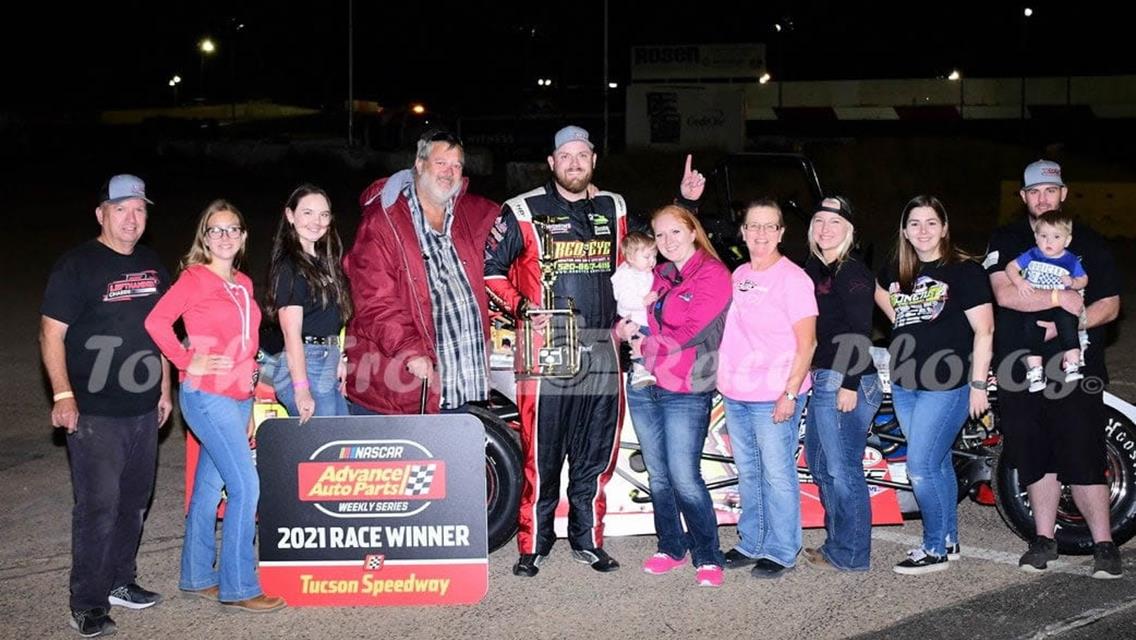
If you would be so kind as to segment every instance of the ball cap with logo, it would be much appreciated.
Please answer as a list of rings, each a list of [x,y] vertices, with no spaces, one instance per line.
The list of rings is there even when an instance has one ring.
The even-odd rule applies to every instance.
[[[100,194],[100,202],[116,203],[133,198],[140,198],[150,204],[155,204],[146,197],[144,181],[136,176],[128,174],[120,174],[112,177],[104,184]]]
[[[1035,186],[1046,184],[1051,184],[1063,187],[1065,186],[1062,178],[1060,165],[1056,162],[1044,160],[1038,160],[1028,165],[1024,170],[1023,185],[1023,189],[1028,189]]]
[[[590,141],[588,132],[584,129],[575,125],[571,125],[563,128],[555,134],[554,143],[554,151],[558,149],[569,142],[578,141],[585,143],[590,149],[594,149],[594,145]]]

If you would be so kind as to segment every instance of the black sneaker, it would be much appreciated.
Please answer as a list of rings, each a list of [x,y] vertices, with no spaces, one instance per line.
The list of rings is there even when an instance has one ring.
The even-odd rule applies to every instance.
[[[920,575],[944,570],[949,568],[947,555],[939,556],[929,554],[921,549],[915,549],[908,552],[908,558],[892,567],[894,572],[905,575]]]
[[[746,555],[742,553],[735,548],[732,548],[724,554],[725,562],[724,567],[728,569],[736,569],[754,565],[757,561],[757,559]]]
[[[961,549],[959,543],[955,543],[946,547],[948,561],[957,561],[961,560]]]
[[[1120,552],[1113,541],[1095,543],[1093,552],[1094,560],[1092,577],[1099,579],[1116,579],[1121,578],[1123,573]]]
[[[1030,544],[1026,553],[1022,555],[1019,561],[1019,568],[1024,571],[1034,573],[1045,572],[1048,568],[1048,562],[1058,559],[1057,543],[1054,539],[1043,536],[1036,536]]]
[[[787,567],[769,559],[762,558],[755,561],[751,570],[751,576],[761,579],[775,579],[780,577],[794,568],[792,567]]]
[[[521,554],[518,560],[513,566],[512,571],[515,576],[528,577],[536,576],[539,572],[539,567],[547,557],[546,555],[532,554]]]
[[[109,595],[109,603],[113,606],[119,606],[131,609],[144,609],[157,604],[162,601],[162,595],[145,589],[135,583],[130,583],[112,589]]]
[[[116,626],[113,620],[109,617],[107,609],[99,608],[89,609],[71,609],[69,624],[74,629],[83,637],[95,637],[113,634],[116,630]]]
[[[615,559],[611,557],[601,548],[594,549],[580,549],[571,551],[573,559],[584,564],[588,564],[595,570],[599,572],[612,572],[619,569],[620,565]]]

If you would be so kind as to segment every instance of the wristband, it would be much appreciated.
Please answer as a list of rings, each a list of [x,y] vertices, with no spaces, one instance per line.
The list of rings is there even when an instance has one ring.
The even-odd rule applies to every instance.
[[[309,381],[305,379],[306,380],[294,381],[292,385],[295,390],[305,389],[309,389],[310,385]]]
[[[53,401],[56,402],[66,399],[75,397],[72,391],[63,391],[65,392],[60,392],[53,395]]]
[[[1058,294],[1058,289],[1051,289],[1051,302],[1055,305],[1060,305]]]
[[[986,381],[978,380],[973,380],[969,382],[969,386],[973,389],[985,391],[988,390],[988,385]]]

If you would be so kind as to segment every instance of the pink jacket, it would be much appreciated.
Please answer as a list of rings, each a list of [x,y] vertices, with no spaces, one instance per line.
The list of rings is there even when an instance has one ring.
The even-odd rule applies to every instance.
[[[717,354],[731,297],[730,273],[723,263],[699,249],[679,272],[671,262],[656,267],[652,290],[659,294],[658,302],[647,310],[651,335],[643,340],[642,349],[645,366],[656,376],[659,387],[674,392],[704,392],[714,390],[716,382]]]

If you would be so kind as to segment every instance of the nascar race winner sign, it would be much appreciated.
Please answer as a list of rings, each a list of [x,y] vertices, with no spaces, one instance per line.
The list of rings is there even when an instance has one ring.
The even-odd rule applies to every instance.
[[[484,430],[479,420],[467,415],[314,418],[302,427],[296,419],[269,419],[257,431],[257,461],[261,484],[259,511],[260,578],[267,593],[283,596],[291,606],[376,606],[477,603],[486,595],[488,578],[485,488]]]

